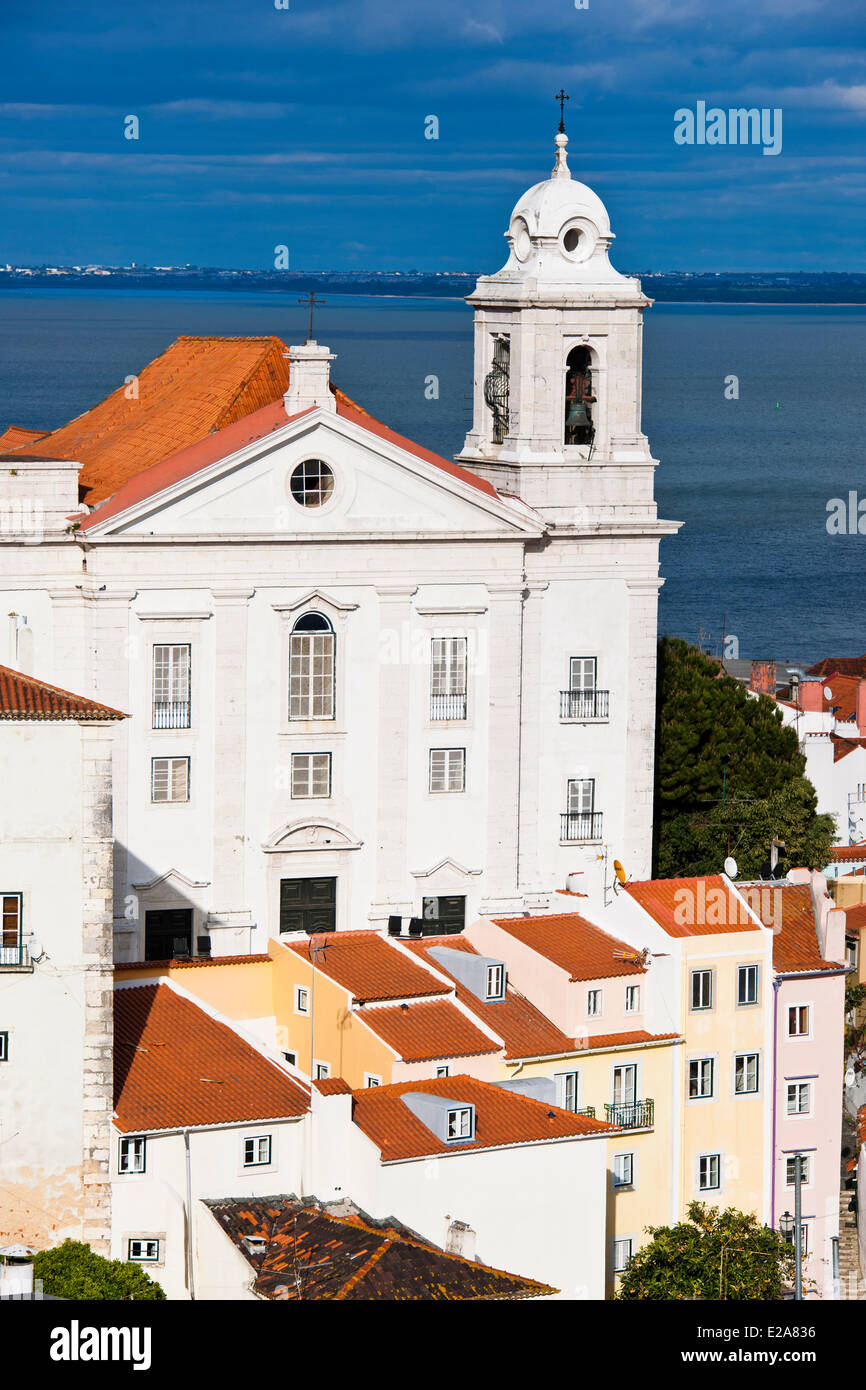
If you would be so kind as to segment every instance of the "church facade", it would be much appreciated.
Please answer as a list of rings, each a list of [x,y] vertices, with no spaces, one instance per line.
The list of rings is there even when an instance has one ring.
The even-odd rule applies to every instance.
[[[677,525],[658,520],[653,495],[654,462],[640,424],[641,319],[649,300],[608,262],[611,228],[602,202],[569,172],[562,132],[552,176],[524,194],[508,222],[508,263],[475,287],[474,425],[456,462],[441,458],[383,426],[332,385],[330,350],[311,341],[285,350],[278,340],[178,340],[138,381],[57,432],[10,430],[0,440],[7,506],[40,521],[26,532],[2,534],[8,648],[0,660],[127,713],[114,729],[115,954],[118,961],[257,952],[280,933],[386,927],[393,917],[417,919],[415,930],[455,931],[479,916],[546,910],[555,891],[609,879],[616,858],[634,879],[650,875],[659,541]]]

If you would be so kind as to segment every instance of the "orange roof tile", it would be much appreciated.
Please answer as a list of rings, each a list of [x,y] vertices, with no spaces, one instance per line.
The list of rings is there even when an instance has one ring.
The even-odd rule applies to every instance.
[[[866,860],[866,840],[855,844],[831,847],[829,852],[831,860],[838,862],[842,862]]]
[[[720,874],[701,877],[642,881],[626,884],[626,890],[670,936],[679,938],[697,935],[759,930],[742,905],[739,898],[726,884]]]
[[[316,1078],[312,1084],[318,1092],[324,1095],[347,1094],[352,1094],[352,1089],[348,1082],[341,1077]]]
[[[835,674],[839,674],[855,676],[866,676],[866,655],[858,657],[847,657],[825,658],[807,669],[807,675],[828,678]]]
[[[839,761],[857,749],[866,747],[866,738],[842,736],[832,732],[830,736],[833,747],[834,763]]]
[[[29,429],[17,426],[10,426],[0,434],[0,455],[19,449],[25,445],[46,437],[48,431]]]
[[[616,1131],[616,1127],[601,1121],[578,1115],[463,1074],[454,1077],[406,1082],[354,1092],[353,1120],[379,1149],[384,1162],[435,1155],[565,1139],[603,1136]],[[404,1093],[429,1093],[475,1107],[475,1139],[466,1143],[450,1144],[440,1140],[409,1108],[402,1099]]]
[[[302,1116],[308,1109],[308,1091],[236,1033],[165,984],[119,987],[114,994],[114,1099],[117,1127],[125,1133]]]
[[[509,985],[504,999],[499,1001],[483,1001],[463,985],[435,958],[427,954],[431,947],[441,946],[479,955],[464,937],[455,935],[418,939],[407,939],[403,943],[441,973],[454,981],[457,997],[461,1003],[496,1032],[506,1045],[506,1059],[533,1056],[554,1056],[574,1052],[578,1045],[532,1004],[526,997]]]
[[[858,1125],[857,1132],[860,1143],[866,1145],[866,1105],[860,1107],[858,1114]]]
[[[191,958],[176,958],[161,960],[151,960],[135,962],[116,962],[114,966],[115,975],[135,970],[149,969],[155,973],[169,969],[175,970],[204,967],[269,963],[272,958],[266,953],[244,955],[233,955]]]
[[[861,902],[842,909],[845,913],[846,919],[846,930],[855,931],[860,931],[866,928],[866,903]]]
[[[568,973],[571,981],[578,981],[644,974],[645,966],[636,960],[640,953],[602,930],[576,913],[494,919],[497,926]],[[619,953],[625,953],[626,958],[620,958]]]
[[[763,891],[751,895],[750,903],[765,925],[773,930],[773,962],[775,971],[784,974],[845,970],[845,966],[837,962],[826,962],[820,955],[811,891],[808,884],[793,884],[778,880],[771,885],[761,882],[753,885],[743,884],[743,888],[758,887]],[[778,909],[781,900],[781,926]]]
[[[85,719],[108,720],[121,719],[128,716],[119,711],[85,697],[77,695],[7,667],[0,665],[0,719],[47,721]]]
[[[420,966],[407,959],[375,931],[334,932],[315,938],[323,947],[315,953],[314,965],[350,992],[356,1003],[448,994],[450,989]],[[287,947],[307,960],[311,960],[311,944],[309,939],[284,943]]]
[[[436,1000],[427,1002],[415,1002],[385,1008],[379,1007],[364,1009],[359,1016],[367,1026],[395,1050],[403,1061],[424,1061],[433,1059],[496,1053],[502,1046],[483,1033],[449,1000]]]
[[[630,1032],[625,1032],[605,1035],[601,1034],[577,1040],[578,1048],[589,1051],[610,1048],[619,1048],[654,1043],[662,1043],[681,1040],[681,1035],[676,1033],[652,1034],[644,1030],[637,1030]]]

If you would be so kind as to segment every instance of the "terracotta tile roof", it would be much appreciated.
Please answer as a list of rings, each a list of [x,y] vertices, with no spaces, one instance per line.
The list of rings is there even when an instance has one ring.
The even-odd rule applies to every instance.
[[[866,860],[866,841],[855,844],[831,847],[829,852],[831,861],[844,862]]]
[[[866,903],[861,902],[842,909],[845,913],[846,921],[846,930],[855,931],[862,931],[866,926]]]
[[[719,874],[701,877],[644,881],[626,884],[626,890],[670,936],[678,938],[699,935],[759,930],[740,903],[738,896],[729,889]]]
[[[577,1040],[577,1045],[580,1049],[589,1051],[607,1048],[618,1048],[653,1043],[661,1043],[681,1040],[681,1035],[676,1033],[651,1034],[643,1029],[606,1035],[601,1034]]]
[[[857,1130],[858,1138],[861,1144],[866,1144],[866,1105],[860,1107],[858,1114],[858,1126]]]
[[[483,1033],[448,999],[365,1009],[358,1015],[366,1025],[396,1051],[403,1061],[424,1061],[433,1059],[496,1053],[502,1050],[501,1045]]]
[[[866,655],[858,657],[847,657],[825,658],[807,669],[806,675],[829,678],[836,673],[853,676],[866,676]]]
[[[776,971],[785,975],[816,971],[835,971],[846,968],[841,963],[825,961],[820,954],[810,888],[808,884],[792,884],[781,881],[769,885],[769,892],[754,893],[751,905],[766,926],[773,930],[773,963]],[[779,893],[781,896],[781,928],[778,919]],[[767,889],[768,885],[762,882],[751,886]]]
[[[276,1198],[211,1200],[204,1203],[256,1272],[255,1291],[265,1297],[291,1301],[306,1300],[362,1301],[487,1301],[542,1297],[558,1292],[547,1285],[507,1273],[443,1251],[391,1217],[379,1222],[347,1201],[326,1208],[309,1199]],[[264,1238],[268,1243],[263,1255],[251,1255],[243,1240],[248,1236]]]
[[[124,384],[98,404],[44,438],[16,450],[21,457],[68,459],[82,463],[78,482],[84,499],[90,506],[112,495],[123,483],[146,468],[267,405],[281,399],[288,386],[288,364],[285,359],[286,345],[277,337],[204,337],[182,336],[138,373],[138,398],[127,400],[128,386]]]
[[[315,938],[323,946],[315,955],[315,966],[350,992],[357,1003],[449,994],[449,987],[433,977],[430,973],[406,958],[374,931],[335,932]],[[285,942],[287,948],[310,961],[311,941]]]
[[[315,1079],[312,1084],[318,1092],[324,1095],[345,1094],[352,1094],[352,1088],[343,1078],[339,1077],[330,1078],[325,1078]]]
[[[439,961],[427,954],[431,947],[441,946],[479,955],[464,937],[455,935],[419,939],[406,939],[402,943],[454,983],[459,1001],[502,1038],[506,1048],[505,1056],[509,1060],[521,1057],[559,1055],[573,1052],[577,1046],[574,1039],[567,1036],[520,992],[508,985],[505,1000],[489,1002],[482,1000],[461,984]]]
[[[307,1090],[228,1027],[165,984],[121,987],[114,994],[114,1099],[117,1127],[124,1133],[301,1116],[308,1110]]]
[[[45,438],[48,432],[16,426],[10,426],[0,434],[0,456],[9,451],[16,450],[39,439]]]
[[[112,720],[126,718],[123,713],[86,697],[82,697],[7,667],[0,665],[0,719],[53,721],[83,719]]]
[[[859,748],[866,747],[866,738],[841,736],[832,732],[830,736],[833,746],[834,764]]]
[[[216,966],[241,965],[261,963],[269,963],[271,958],[268,954],[233,955],[191,958],[177,958],[161,960],[130,962],[117,962],[114,966],[115,975],[135,970],[147,969],[157,972],[169,969],[175,970]]]
[[[380,1151],[383,1162],[457,1152],[480,1151],[489,1148],[583,1137],[602,1136],[616,1130],[605,1122],[574,1114],[531,1098],[461,1074],[453,1077],[422,1081],[413,1081],[354,1091],[353,1120]],[[404,1093],[429,1093],[475,1107],[475,1140],[466,1143],[449,1144],[442,1141],[412,1112],[402,1099]]]
[[[578,981],[645,974],[645,965],[636,962],[640,955],[634,948],[608,934],[576,913],[493,919],[501,929],[569,973],[571,981]],[[626,958],[621,958],[619,953],[625,953]]]

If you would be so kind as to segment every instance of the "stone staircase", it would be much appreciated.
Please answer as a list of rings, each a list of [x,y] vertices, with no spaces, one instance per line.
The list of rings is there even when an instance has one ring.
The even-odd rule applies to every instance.
[[[866,1301],[866,1271],[861,1272],[859,1262],[858,1232],[854,1212],[847,1210],[853,1191],[842,1186],[840,1193],[839,1218],[839,1258],[840,1298],[844,1300],[855,1299]],[[854,1123],[848,1115],[843,1114],[843,1147],[848,1147],[853,1155],[857,1153]],[[842,1181],[847,1175],[843,1172]]]

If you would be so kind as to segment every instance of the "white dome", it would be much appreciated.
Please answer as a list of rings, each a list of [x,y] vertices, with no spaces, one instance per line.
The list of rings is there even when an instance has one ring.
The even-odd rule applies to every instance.
[[[512,235],[519,218],[523,220],[532,237],[556,238],[573,221],[586,220],[593,224],[597,235],[610,237],[610,223],[606,208],[596,193],[586,185],[572,178],[566,159],[567,137],[562,132],[555,138],[558,148],[556,165],[550,178],[534,185],[524,193],[515,206],[509,224]]]

